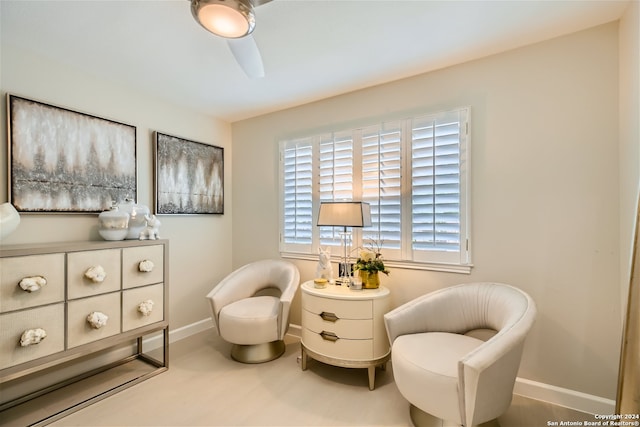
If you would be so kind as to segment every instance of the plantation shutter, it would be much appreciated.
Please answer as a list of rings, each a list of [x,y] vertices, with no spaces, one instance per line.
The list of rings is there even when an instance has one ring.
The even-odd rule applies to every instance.
[[[353,229],[353,248],[374,244],[387,261],[403,267],[469,273],[471,265],[469,246],[469,143],[469,108],[464,108],[438,114],[420,116],[337,132],[331,132],[282,142],[280,146],[281,210],[280,249],[283,256],[317,259],[318,247],[330,248],[334,256],[339,255],[341,227],[318,227],[315,223],[320,202],[361,200],[370,204],[372,226]]]
[[[319,187],[318,192],[320,201],[353,201],[354,155],[354,143],[351,131],[321,135],[319,146]],[[320,227],[320,245],[340,246],[340,237],[338,233],[342,231],[342,227]]]
[[[363,228],[363,246],[372,241],[379,243],[381,249],[385,249],[385,256],[398,259],[401,247],[402,225],[401,216],[402,212],[401,169],[402,126],[400,121],[369,127],[362,130],[362,200],[371,204],[372,227]]]
[[[412,124],[411,154],[412,166],[411,202],[412,206],[412,242],[413,258],[417,260],[424,259],[432,261],[435,252],[440,252],[437,261],[459,261],[461,249],[461,208],[462,204],[461,193],[461,141],[463,130],[462,125],[466,126],[459,111],[440,115],[414,118]]]
[[[313,204],[312,200],[313,182],[313,151],[312,140],[309,138],[304,140],[296,141],[285,145],[282,156],[282,172],[283,188],[282,241],[284,250],[301,251],[311,251],[313,231]]]

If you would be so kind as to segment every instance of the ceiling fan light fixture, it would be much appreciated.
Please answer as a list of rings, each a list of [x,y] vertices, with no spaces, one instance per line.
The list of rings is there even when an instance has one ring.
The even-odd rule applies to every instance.
[[[199,24],[210,32],[219,36],[227,38],[238,38],[243,37],[251,33],[255,27],[255,18],[252,5],[250,0],[192,0],[191,5],[191,10],[194,17]]]

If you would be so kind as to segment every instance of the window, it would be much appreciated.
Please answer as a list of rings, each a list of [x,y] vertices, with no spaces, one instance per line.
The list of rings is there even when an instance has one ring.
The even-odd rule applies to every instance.
[[[470,267],[468,182],[469,178],[469,108],[436,114],[419,116],[355,129],[332,132],[281,142],[281,251],[283,256],[305,257],[317,255],[319,247],[332,248],[333,254],[339,255],[341,227],[315,227],[320,201],[345,200],[360,200],[370,203],[372,226],[353,230],[354,247],[366,246],[371,241],[378,242],[388,265],[468,272]]]

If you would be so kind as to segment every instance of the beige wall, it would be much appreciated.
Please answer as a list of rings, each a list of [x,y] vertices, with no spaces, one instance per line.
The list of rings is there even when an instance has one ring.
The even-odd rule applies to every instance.
[[[382,282],[391,289],[396,306],[421,294],[451,284],[474,281],[499,281],[513,284],[529,292],[538,304],[539,316],[527,344],[520,373],[520,377],[611,399],[615,398],[621,327],[619,289],[620,279],[618,115],[618,24],[613,23],[461,65],[232,124],[235,163],[231,180],[234,192],[233,261],[234,267],[259,258],[278,257],[278,140],[284,137],[367,123],[369,118],[401,113],[434,112],[470,104],[472,111],[472,243],[474,268],[470,275],[396,269]],[[297,261],[304,281],[312,278],[316,262]],[[299,300],[292,315],[293,323],[300,323]]]
[[[231,131],[228,123],[164,103],[127,88],[119,87],[104,81],[100,81],[50,60],[14,50],[10,46],[2,45],[0,87],[2,94],[2,118],[6,113],[5,93],[10,93],[137,126],[138,202],[151,206],[153,202],[153,155],[152,134],[153,130],[224,147],[225,151],[225,215],[177,216],[161,216],[161,237],[170,239],[170,323],[173,330],[210,317],[209,310],[204,297],[214,283],[231,270],[231,185]],[[97,215],[33,215],[22,215],[19,229],[1,244],[88,240],[102,240],[97,233]],[[0,150],[0,201],[7,201],[6,150]],[[5,120],[0,120],[0,130],[5,147],[7,134]]]

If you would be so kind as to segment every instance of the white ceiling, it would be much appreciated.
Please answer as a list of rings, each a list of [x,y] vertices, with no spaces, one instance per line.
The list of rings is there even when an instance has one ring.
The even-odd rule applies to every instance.
[[[266,77],[250,80],[237,65],[224,40],[205,31],[192,19],[189,0],[94,0],[76,1],[46,0],[40,1],[0,0],[1,42],[51,57],[93,75],[229,121],[235,121],[444,67],[616,20],[620,17],[629,2],[610,0],[467,1],[393,0],[275,0],[256,8],[256,29],[253,35],[262,53]]]

